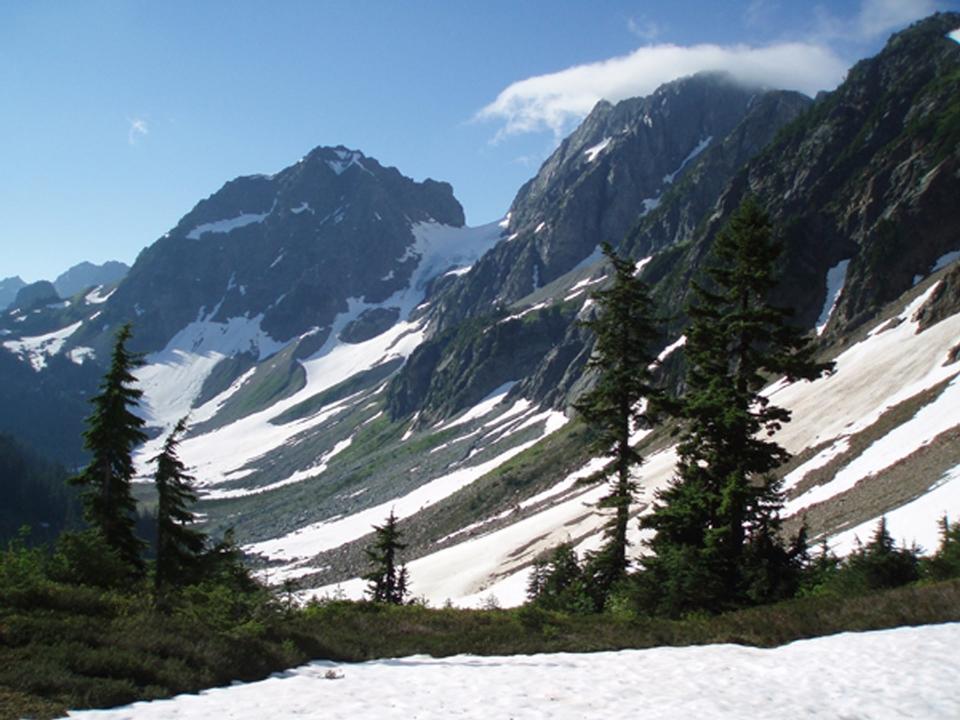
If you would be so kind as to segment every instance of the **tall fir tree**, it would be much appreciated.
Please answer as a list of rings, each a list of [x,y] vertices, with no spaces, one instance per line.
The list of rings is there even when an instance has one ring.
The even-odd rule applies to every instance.
[[[814,362],[811,340],[788,322],[792,311],[772,305],[768,299],[778,282],[774,266],[783,248],[774,239],[770,220],[754,199],[746,199],[717,237],[706,284],[694,283],[685,351],[687,360],[686,391],[678,406],[684,427],[678,447],[678,473],[669,487],[658,493],[654,511],[642,521],[642,527],[656,531],[650,547],[656,554],[645,562],[648,584],[660,611],[674,614],[697,609],[718,610],[747,601],[778,595],[782,586],[777,580],[801,548],[786,549],[778,534],[782,494],[770,472],[787,460],[790,454],[770,437],[791,419],[789,410],[776,406],[761,392],[771,375],[782,375],[789,382],[814,379],[830,371],[833,364]]]
[[[131,454],[135,447],[147,439],[142,429],[144,421],[132,411],[138,404],[143,392],[134,386],[136,379],[132,372],[143,363],[140,356],[126,349],[132,333],[130,324],[124,324],[117,333],[109,369],[100,386],[100,393],[92,398],[93,412],[87,419],[87,429],[84,434],[85,446],[93,458],[80,474],[70,479],[71,483],[85,488],[83,499],[86,520],[102,535],[104,540],[137,575],[142,574],[145,566],[141,554],[146,543],[135,535],[136,505],[131,492],[131,482],[135,472]]]
[[[205,534],[191,527],[196,518],[189,508],[198,499],[191,485],[195,478],[187,472],[186,467],[178,455],[178,446],[187,426],[187,418],[182,418],[167,437],[160,453],[150,460],[156,465],[155,482],[157,493],[156,556],[154,581],[156,602],[161,605],[169,587],[193,580],[202,563],[206,539]]]
[[[400,540],[401,535],[395,514],[392,509],[383,526],[374,526],[375,538],[373,543],[364,550],[371,564],[371,570],[363,578],[369,581],[368,594],[373,601],[394,604],[402,604],[409,592],[409,579],[406,566],[399,563],[399,553],[407,547]]]
[[[587,366],[597,371],[597,384],[581,397],[576,407],[595,432],[594,449],[611,460],[592,480],[608,480],[609,492],[599,501],[599,507],[613,511],[605,527],[603,547],[588,559],[587,568],[598,606],[602,608],[613,585],[625,577],[629,566],[627,533],[629,514],[637,489],[631,477],[632,470],[643,462],[642,455],[630,444],[630,437],[638,429],[651,426],[653,419],[652,409],[661,394],[653,385],[652,370],[657,360],[651,350],[659,335],[653,319],[653,306],[647,286],[638,276],[634,262],[617,254],[606,242],[602,249],[612,268],[613,284],[593,294],[600,310],[593,320],[583,322],[596,336],[594,352]]]

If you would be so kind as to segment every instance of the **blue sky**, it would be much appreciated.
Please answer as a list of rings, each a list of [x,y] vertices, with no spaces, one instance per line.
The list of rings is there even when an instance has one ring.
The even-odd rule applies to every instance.
[[[933,0],[856,0],[813,3],[785,0],[632,2],[552,0],[412,1],[213,2],[32,2],[13,0],[0,4],[0,164],[0,278],[17,274],[29,281],[53,277],[77,262],[119,259],[129,263],[200,200],[237,175],[279,171],[318,145],[343,145],[360,150],[418,180],[428,177],[451,182],[471,225],[502,217],[518,188],[597,100],[647,94],[662,82],[707,67],[722,67],[756,80],[809,92],[834,87],[854,60],[877,52],[890,32],[937,9],[958,9],[958,2]]]

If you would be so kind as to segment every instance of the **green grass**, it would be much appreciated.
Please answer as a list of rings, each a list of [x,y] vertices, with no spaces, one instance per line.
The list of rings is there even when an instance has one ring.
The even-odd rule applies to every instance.
[[[507,610],[467,610],[380,606],[367,603],[332,602],[286,612],[276,604],[255,605],[234,620],[202,603],[165,616],[152,612],[146,597],[43,582],[14,589],[0,588],[0,719],[24,717],[57,717],[69,708],[102,707],[190,692],[239,680],[251,681],[311,659],[353,661],[420,654],[443,656],[462,653],[508,654],[568,651],[579,652],[729,642],[769,647],[799,639],[837,633],[960,620],[960,580],[915,585],[854,598],[812,597],[710,617],[700,616],[679,620],[649,619],[624,612],[602,615],[572,616],[529,607]]]

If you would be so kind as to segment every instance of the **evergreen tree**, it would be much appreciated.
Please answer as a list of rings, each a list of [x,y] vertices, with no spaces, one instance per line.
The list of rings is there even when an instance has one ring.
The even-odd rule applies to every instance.
[[[589,585],[589,581],[571,543],[564,542],[537,558],[534,564],[533,574],[528,582],[527,595],[528,601],[544,609],[576,613],[589,613],[597,610],[595,597],[591,594],[594,588]]]
[[[652,424],[651,403],[655,404],[659,394],[652,384],[651,369],[657,360],[650,349],[659,336],[652,319],[652,304],[646,284],[638,278],[633,261],[616,254],[609,244],[604,244],[603,251],[612,267],[613,283],[608,289],[593,293],[600,310],[595,319],[582,323],[596,335],[594,352],[587,366],[598,372],[597,384],[579,399],[576,407],[595,431],[594,449],[611,459],[593,479],[608,479],[609,491],[599,502],[599,507],[614,511],[605,525],[605,545],[588,559],[588,572],[600,609],[614,584],[625,577],[628,568],[627,549],[627,531],[630,507],[636,492],[636,484],[631,478],[632,469],[643,462],[643,457],[630,445],[630,436],[635,430]]]
[[[196,502],[197,497],[191,486],[193,479],[178,456],[177,449],[181,438],[186,429],[186,418],[182,418],[167,437],[162,451],[150,461],[156,464],[155,483],[157,492],[156,557],[154,581],[157,601],[160,605],[167,587],[192,579],[200,565],[206,541],[205,534],[190,527],[196,518],[187,507]]]
[[[782,572],[793,558],[778,536],[782,496],[770,473],[790,457],[788,452],[769,437],[790,419],[790,411],[772,404],[761,392],[771,374],[783,375],[789,383],[799,379],[812,380],[831,370],[832,364],[814,362],[811,341],[787,322],[792,312],[772,305],[768,299],[777,282],[774,269],[782,247],[774,241],[770,220],[755,201],[747,199],[716,238],[707,284],[694,283],[685,351],[687,360],[686,392],[679,404],[681,418],[685,423],[678,449],[678,473],[669,487],[658,494],[653,512],[641,524],[656,531],[650,546],[656,555],[644,563],[652,575],[647,587],[655,589],[661,581],[668,592],[657,601],[660,611],[675,613],[698,609],[718,610],[747,600],[747,586],[757,580],[758,568],[744,565],[756,561],[767,565],[761,585]],[[776,597],[782,591],[769,588],[764,593]]]
[[[373,601],[394,604],[402,604],[409,591],[408,584],[408,574],[405,566],[398,566],[398,554],[407,546],[399,541],[401,534],[398,528],[398,521],[392,509],[383,526],[374,526],[375,536],[373,544],[366,548],[365,552],[371,564],[371,571],[363,577],[369,581],[368,593]]]
[[[923,565],[924,575],[935,580],[942,580],[954,577],[960,577],[960,524],[955,522],[951,525],[945,514],[939,521],[941,540],[939,550],[931,557],[926,559]]]
[[[144,421],[133,412],[143,393],[133,386],[135,378],[131,372],[143,363],[139,356],[128,351],[126,346],[132,333],[130,324],[125,324],[117,333],[109,370],[100,385],[100,393],[91,400],[94,410],[87,420],[88,427],[84,434],[85,446],[93,456],[90,463],[79,475],[70,479],[71,483],[86,488],[83,498],[86,520],[101,534],[107,545],[115,550],[120,558],[138,574],[143,572],[144,564],[140,555],[145,543],[134,534],[136,504],[131,493],[131,482],[134,475],[132,450],[147,438],[142,429]]]
[[[847,563],[850,572],[862,582],[864,591],[898,587],[919,579],[919,553],[916,548],[898,547],[888,531],[885,516],[878,521],[873,535],[865,547],[861,547],[851,554]]]

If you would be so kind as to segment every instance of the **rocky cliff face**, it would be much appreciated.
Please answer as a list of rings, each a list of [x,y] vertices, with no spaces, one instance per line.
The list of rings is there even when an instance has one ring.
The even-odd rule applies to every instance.
[[[501,244],[441,297],[438,320],[443,327],[465,317],[486,312],[495,305],[512,303],[561,276],[589,257],[600,243],[620,244],[628,230],[666,194],[705,149],[721,142],[741,123],[753,104],[765,94],[758,89],[740,86],[725,74],[705,73],[664,85],[649,97],[626,100],[615,105],[601,101],[576,131],[547,159],[536,176],[520,189],[510,209],[507,233],[510,240]],[[768,117],[776,129],[776,118]]]
[[[894,36],[878,56],[857,63],[839,89],[825,96],[740,173],[730,185],[700,238],[701,245],[686,260],[700,256],[730,212],[750,192],[764,204],[781,230],[786,247],[784,303],[796,306],[798,322],[807,327],[828,321],[827,334],[857,327],[875,314],[878,308],[901,294],[933,269],[939,259],[958,248],[960,217],[953,209],[960,187],[960,45],[946,36],[960,24],[960,14],[938,14]],[[829,270],[843,288],[838,297],[829,299]],[[823,316],[835,298],[838,304],[829,319]]]
[[[540,288],[564,289],[563,277],[575,269],[593,266],[598,258],[597,245],[606,241],[641,257],[689,240],[730,179],[784,127],[812,104],[809,99],[796,93],[745,88],[724,74],[706,73],[665,85],[650,96],[613,104],[602,102],[544,164],[537,175],[520,190],[511,207],[506,238],[457,281],[437,292],[431,317],[441,329],[459,328],[463,318],[476,318],[466,326],[482,334],[486,315],[493,324],[509,313],[502,309],[534,294],[537,301],[563,302],[563,297]],[[498,371],[467,375],[475,380],[486,379],[474,392],[489,391],[507,381],[518,381],[516,392],[559,407],[563,405],[578,382],[589,353],[589,338],[576,321],[579,304],[558,311],[567,321],[562,326],[538,309],[525,316],[532,338],[550,337],[549,344],[531,342],[513,364],[501,360]],[[391,413],[412,412],[420,401],[423,419],[457,407],[443,390],[444,376],[427,373],[421,360],[430,357],[434,365],[463,366],[468,360],[457,355],[472,351],[469,342],[443,344],[454,334],[446,331],[413,359],[392,388]],[[543,333],[540,322],[549,323],[549,331]],[[412,399],[413,388],[418,388],[419,400]]]

